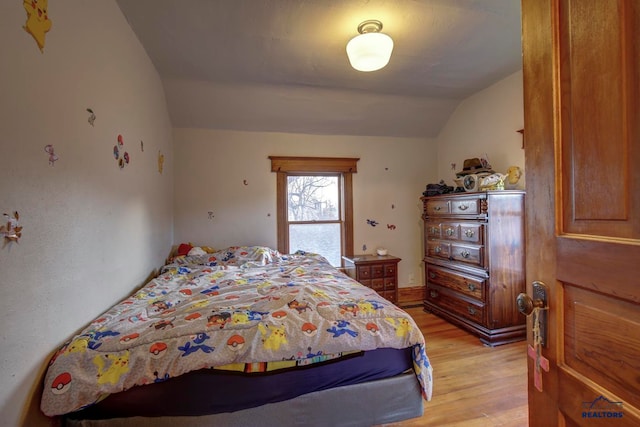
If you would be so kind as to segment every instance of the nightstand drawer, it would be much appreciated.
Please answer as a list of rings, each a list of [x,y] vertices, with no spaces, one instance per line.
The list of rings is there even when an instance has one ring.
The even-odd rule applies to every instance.
[[[385,264],[384,267],[384,277],[387,278],[395,278],[396,276],[397,270],[395,262],[394,264]]]
[[[379,278],[371,280],[369,287],[377,292],[383,291],[385,288],[385,280],[382,278]]]
[[[441,267],[427,264],[427,279],[429,283],[445,287],[464,294],[481,301],[485,301],[485,284],[486,280],[482,278],[449,270]]]
[[[384,265],[382,264],[375,264],[371,266],[372,273],[372,277],[375,278],[381,278],[385,276],[385,272]]]
[[[357,280],[364,280],[372,278],[371,269],[372,268],[368,265],[364,266],[358,266],[357,269]]]

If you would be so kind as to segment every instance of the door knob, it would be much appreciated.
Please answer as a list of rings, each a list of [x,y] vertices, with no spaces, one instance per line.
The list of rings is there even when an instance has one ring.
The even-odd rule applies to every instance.
[[[527,316],[531,314],[536,307],[544,308],[544,301],[541,299],[537,299],[535,300],[525,293],[520,293],[517,297],[516,302],[519,312]]]
[[[537,328],[537,333],[539,334],[540,344],[545,348],[547,344],[547,314],[549,306],[548,305],[548,288],[543,282],[537,281],[532,282],[532,288],[533,298],[525,293],[520,293],[516,299],[516,304],[519,312],[527,316],[531,315],[537,308],[538,312],[533,318],[533,329]]]

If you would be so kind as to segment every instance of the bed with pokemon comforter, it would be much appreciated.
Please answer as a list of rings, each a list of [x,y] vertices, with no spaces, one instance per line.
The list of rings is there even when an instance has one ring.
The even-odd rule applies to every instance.
[[[267,247],[232,247],[210,254],[181,257],[164,266],[159,275],[138,291],[97,318],[84,330],[60,348],[51,361],[45,377],[41,408],[47,416],[66,414],[93,406],[110,395],[205,370],[246,371],[250,367],[267,370],[310,365],[336,358],[343,359],[377,350],[408,349],[411,355],[413,371],[419,383],[423,399],[431,399],[431,367],[425,351],[424,336],[409,315],[368,288],[359,284],[333,267],[320,255],[300,253],[285,255]]]

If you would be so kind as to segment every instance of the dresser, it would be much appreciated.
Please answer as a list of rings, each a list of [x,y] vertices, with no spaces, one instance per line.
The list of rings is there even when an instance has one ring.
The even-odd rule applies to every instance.
[[[372,289],[391,302],[396,303],[398,299],[397,274],[397,268],[400,258],[394,256],[388,255],[381,256],[377,255],[356,255],[352,257],[343,256],[344,266],[347,275],[364,285]]]
[[[511,190],[467,193],[455,193],[422,198],[424,227],[424,257],[426,288],[425,309],[478,336],[483,343],[492,346],[526,339],[526,317],[519,313],[516,304],[517,295],[525,290],[524,191]]]

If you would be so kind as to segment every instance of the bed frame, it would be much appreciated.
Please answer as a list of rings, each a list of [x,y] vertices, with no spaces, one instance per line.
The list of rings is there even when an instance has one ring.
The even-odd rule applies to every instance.
[[[138,417],[95,420],[64,420],[63,426],[73,427],[200,427],[223,426],[227,427],[266,426],[280,427],[293,426],[317,427],[336,426],[352,427],[369,426],[394,422],[423,416],[423,401],[419,384],[413,370],[394,377],[310,393],[282,402],[268,404],[235,412],[189,417]]]

